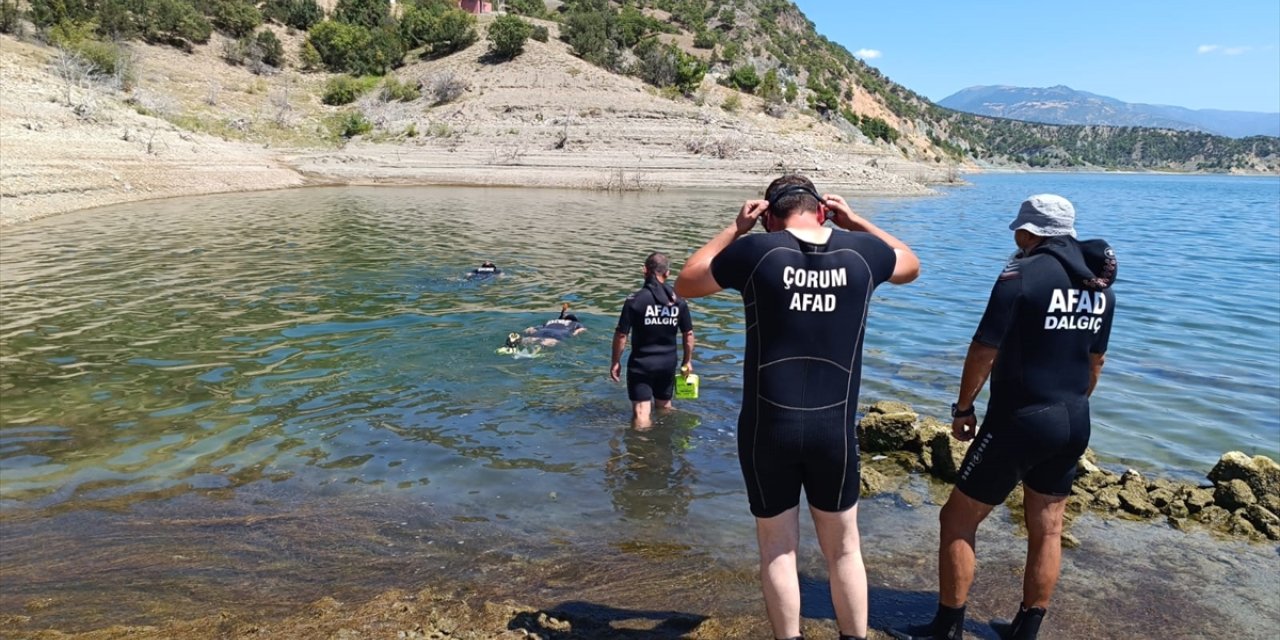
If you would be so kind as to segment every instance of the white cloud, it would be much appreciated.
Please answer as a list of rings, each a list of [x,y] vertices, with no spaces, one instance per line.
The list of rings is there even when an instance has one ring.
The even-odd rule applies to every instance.
[[[1197,53],[1202,55],[1215,53],[1230,56],[1238,56],[1249,52],[1255,50],[1255,47],[1249,46],[1226,46],[1214,44],[1206,44],[1197,47]]]
[[[878,50],[864,48],[854,52],[854,55],[859,58],[866,60],[875,59],[882,57],[882,52]]]

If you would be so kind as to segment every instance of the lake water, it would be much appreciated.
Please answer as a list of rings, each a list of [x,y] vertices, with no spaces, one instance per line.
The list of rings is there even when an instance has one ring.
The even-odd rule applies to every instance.
[[[332,590],[335,582],[374,589],[405,579],[393,566],[399,554],[429,558],[428,543],[459,544],[478,555],[438,555],[452,576],[509,566],[513,558],[546,560],[569,548],[624,549],[623,556],[686,558],[691,553],[751,587],[752,536],[733,440],[743,339],[739,299],[727,294],[693,303],[703,395],[643,435],[628,429],[625,390],[607,380],[609,340],[624,295],[640,285],[640,263],[650,250],[669,251],[675,265],[731,220],[740,201],[753,193],[609,194],[531,189],[331,188],[155,201],[46,219],[7,230],[0,236],[0,612],[46,591],[91,593],[199,584],[206,590],[179,598],[234,602],[261,580],[297,597]],[[913,246],[924,264],[916,284],[878,291],[869,321],[862,400],[902,399],[941,417],[953,398],[968,341],[991,285],[1013,247],[1007,224],[1022,198],[1039,191],[1070,197],[1078,211],[1081,237],[1106,237],[1117,248],[1121,281],[1108,363],[1094,401],[1094,447],[1105,461],[1175,476],[1202,477],[1221,452],[1234,449],[1280,457],[1280,181],[1268,178],[1043,174],[974,176],[970,186],[947,189],[937,198],[853,200],[856,208]],[[555,316],[561,301],[569,301],[590,331],[538,359],[516,360],[493,352],[511,332]],[[146,579],[154,557],[194,545],[212,554],[194,566]],[[910,509],[886,502],[866,535],[921,524]],[[461,277],[482,260],[493,259],[507,272],[492,282],[468,282]],[[305,525],[261,524],[282,511],[307,514]],[[667,545],[635,555],[636,539]],[[159,613],[134,610],[126,618],[145,622]]]

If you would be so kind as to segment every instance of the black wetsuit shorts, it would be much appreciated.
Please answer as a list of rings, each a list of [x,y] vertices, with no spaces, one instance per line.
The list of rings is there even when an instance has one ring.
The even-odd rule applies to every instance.
[[[640,402],[653,400],[668,401],[674,397],[675,375],[674,369],[665,372],[655,371],[647,371],[628,368],[626,376],[626,380],[629,399],[633,402]]]
[[[1021,481],[1031,490],[1050,496],[1069,496],[1077,469],[1077,465],[1088,444],[1090,435],[1089,401],[1083,397],[1071,400],[1029,406],[1007,414],[987,416],[962,465],[956,487],[967,496],[989,505],[1000,505]]]

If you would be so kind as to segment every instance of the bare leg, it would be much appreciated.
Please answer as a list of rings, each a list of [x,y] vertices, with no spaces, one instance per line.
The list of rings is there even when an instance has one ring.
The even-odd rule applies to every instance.
[[[761,565],[761,578],[767,613],[775,638],[792,638],[800,635],[800,593],[796,559],[799,533],[798,506],[771,518],[756,518]]]
[[[1026,524],[1028,531],[1028,552],[1025,571],[1023,604],[1028,607],[1047,608],[1059,576],[1061,560],[1061,537],[1066,498],[1042,494],[1025,487],[1024,498]]]
[[[651,418],[651,401],[637,401],[633,402],[633,425],[636,429],[641,430],[649,429],[652,425]]]
[[[939,577],[939,598],[942,605],[957,609],[966,603],[968,592],[973,582],[976,562],[975,543],[977,527],[994,508],[969,497],[954,488],[949,499],[942,509],[940,515]]]
[[[845,511],[833,513],[810,509],[816,528],[820,546],[826,559],[833,601],[840,634],[858,637],[866,637],[868,630],[867,578],[860,548],[860,536],[857,524],[857,505]]]

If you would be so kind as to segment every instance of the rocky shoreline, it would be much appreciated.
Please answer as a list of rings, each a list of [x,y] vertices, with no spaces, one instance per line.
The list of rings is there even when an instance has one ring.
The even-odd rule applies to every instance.
[[[1217,535],[1259,542],[1280,539],[1280,465],[1264,455],[1250,456],[1238,451],[1225,453],[1206,476],[1207,482],[1198,484],[1146,477],[1134,469],[1118,471],[1102,468],[1090,449],[1078,464],[1077,475],[1067,505],[1067,522],[1086,511],[1135,520],[1163,519],[1171,527],[1184,531],[1203,528]],[[944,482],[954,482],[970,443],[951,438],[949,425],[933,417],[918,415],[908,404],[885,400],[868,406],[858,431],[863,452],[873,462],[888,462],[863,466],[862,495],[873,495],[893,489],[895,477],[907,473],[926,473]],[[1014,511],[1022,509],[1021,486],[1005,503]],[[1068,533],[1064,535],[1064,545],[1073,546],[1076,540]]]

